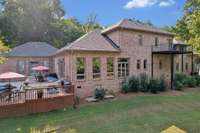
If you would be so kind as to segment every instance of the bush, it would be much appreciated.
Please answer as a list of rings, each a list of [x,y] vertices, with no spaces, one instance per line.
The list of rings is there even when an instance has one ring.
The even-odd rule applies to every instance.
[[[149,88],[150,92],[155,94],[158,93],[159,89],[159,83],[157,79],[153,78],[152,77],[149,81]]]
[[[194,75],[194,77],[196,81],[196,86],[200,86],[200,75]]]
[[[196,80],[194,76],[187,76],[185,80],[186,83],[184,84],[187,84],[188,87],[195,87],[196,85]]]
[[[184,85],[180,82],[176,82],[174,83],[175,89],[176,90],[182,91],[181,90],[183,89]]]
[[[146,73],[142,73],[141,75],[140,73],[140,86],[139,90],[142,92],[148,92],[149,91],[148,87],[149,83],[149,79],[147,74]]]
[[[102,88],[97,88],[95,91],[95,98],[101,100],[103,100],[106,94],[106,90]]]
[[[164,92],[166,90],[167,86],[165,82],[165,79],[164,75],[162,75],[159,80],[159,91]]]
[[[187,77],[188,76],[182,73],[176,73],[174,79],[175,82],[178,82],[183,84],[184,86],[187,85],[187,81],[186,83],[185,80]]]
[[[139,89],[139,79],[136,77],[135,76],[131,76],[130,78],[129,76],[127,83],[128,81],[128,87],[131,92],[137,92]]]
[[[126,80],[122,82],[122,91],[121,89],[122,93],[126,93],[130,92],[129,87],[128,89],[128,85],[126,81]]]

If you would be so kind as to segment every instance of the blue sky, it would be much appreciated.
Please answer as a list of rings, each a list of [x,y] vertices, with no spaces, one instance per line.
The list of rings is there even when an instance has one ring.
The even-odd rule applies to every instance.
[[[63,6],[66,12],[66,18],[69,17],[75,17],[81,21],[82,22],[86,21],[86,18],[91,14],[97,14],[97,21],[101,24],[105,26],[108,26],[119,21],[120,20],[124,18],[135,18],[141,20],[149,20],[155,25],[159,27],[165,26],[168,25],[174,25],[178,19],[182,16],[183,12],[184,0],[61,0]]]

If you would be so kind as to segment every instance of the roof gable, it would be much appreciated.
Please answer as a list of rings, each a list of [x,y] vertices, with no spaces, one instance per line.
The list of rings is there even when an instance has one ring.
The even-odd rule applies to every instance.
[[[115,44],[111,44],[106,38],[106,37],[103,36],[99,30],[95,30],[95,31],[90,32],[87,34],[86,34],[74,42],[66,46],[57,52],[60,52],[66,50],[73,50],[90,51],[104,51],[117,52],[119,49],[118,48],[113,46]]]
[[[125,19],[121,21],[116,24],[109,27],[102,31],[104,32],[101,32],[105,34],[110,32],[114,30],[114,29],[121,28],[133,30],[137,30],[142,31],[155,33],[160,34],[162,34],[174,36],[175,35],[171,33],[162,29],[148,25],[143,24],[136,22],[126,19]]]
[[[12,49],[12,50],[9,54],[9,56],[17,56],[28,57],[26,56],[30,57],[34,57],[49,56],[53,55],[58,49],[54,47],[47,43],[43,42],[27,42],[27,43],[20,45]]]

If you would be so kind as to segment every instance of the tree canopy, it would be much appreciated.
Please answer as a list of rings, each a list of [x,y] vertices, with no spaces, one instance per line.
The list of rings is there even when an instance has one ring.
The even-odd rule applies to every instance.
[[[96,21],[96,16],[92,16],[88,17],[88,21],[82,24],[78,20],[74,18],[64,19],[65,13],[62,7],[60,0],[0,0],[0,4],[2,5],[2,9],[0,12],[0,28],[2,36],[5,38],[6,43],[10,44],[11,47],[13,47],[29,41],[42,41],[47,42],[58,48],[62,47],[71,42],[75,40],[84,34],[96,28],[102,28]]]
[[[185,12],[183,16],[179,21],[178,19],[176,26],[172,28],[172,32],[173,31],[177,34],[177,38],[183,41],[184,41],[193,47],[196,51],[200,52],[200,1],[198,0],[187,0],[184,9]]]

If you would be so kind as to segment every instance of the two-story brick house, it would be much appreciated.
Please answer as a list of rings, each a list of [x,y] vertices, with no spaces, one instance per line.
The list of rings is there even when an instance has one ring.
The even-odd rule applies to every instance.
[[[85,35],[69,45],[57,51],[53,58],[54,63],[55,71],[60,77],[68,80],[72,82],[76,87],[76,94],[81,97],[85,97],[93,94],[95,87],[100,85],[109,90],[119,91],[122,82],[124,78],[130,75],[138,75],[141,73],[146,73],[150,76],[158,77],[164,75],[168,81],[172,81],[174,75],[175,72],[184,72],[189,74],[192,73],[193,59],[193,54],[192,50],[185,45],[172,43],[174,36],[172,33],[150,26],[142,24],[137,23],[130,20],[124,19],[118,23],[102,31],[95,30]],[[172,88],[172,82],[171,83]]]

